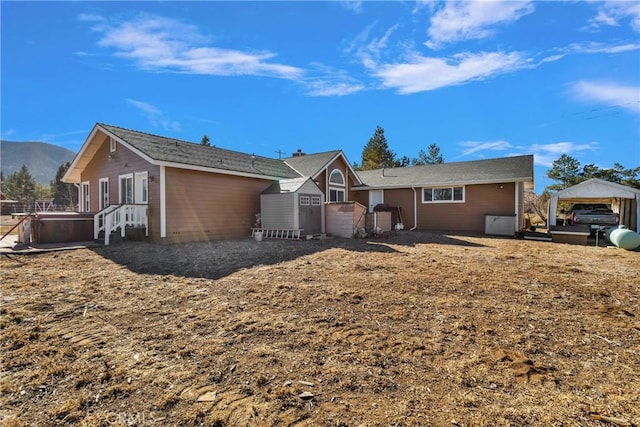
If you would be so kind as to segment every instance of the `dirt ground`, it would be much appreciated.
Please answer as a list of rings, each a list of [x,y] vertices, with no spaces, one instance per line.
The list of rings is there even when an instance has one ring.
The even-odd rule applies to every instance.
[[[620,249],[476,236],[404,232],[381,240],[242,241],[177,245],[126,242],[106,247],[36,255],[1,257],[2,296],[1,323],[2,367],[0,386],[2,424],[10,426],[84,425],[191,426],[594,426],[639,425],[640,417],[640,253]]]

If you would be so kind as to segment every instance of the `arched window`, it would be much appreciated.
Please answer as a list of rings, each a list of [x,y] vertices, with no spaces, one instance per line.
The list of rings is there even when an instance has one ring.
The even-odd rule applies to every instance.
[[[335,169],[331,172],[329,180],[330,184],[334,184],[336,185],[343,186],[345,185],[345,181],[344,176],[340,170],[336,169]]]
[[[343,173],[338,169],[334,169],[329,176],[329,202],[344,202],[346,199],[345,179]]]

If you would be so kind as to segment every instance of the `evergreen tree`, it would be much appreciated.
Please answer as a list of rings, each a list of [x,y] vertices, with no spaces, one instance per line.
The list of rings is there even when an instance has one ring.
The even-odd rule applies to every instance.
[[[74,184],[63,183],[61,180],[72,163],[68,162],[60,165],[56,173],[55,179],[51,183],[51,192],[54,204],[59,208],[73,207],[77,206],[78,200],[78,191]]]
[[[583,180],[580,175],[580,162],[576,159],[563,153],[558,159],[553,162],[552,167],[547,173],[547,176],[552,179],[560,183],[549,186],[549,189],[556,191],[575,185]]]
[[[210,140],[208,136],[208,135],[205,134],[202,138],[201,141],[201,145],[206,146],[210,146]]]
[[[431,144],[428,148],[428,153],[421,149],[418,154],[418,158],[414,158],[412,162],[413,166],[421,165],[434,164],[445,163],[439,147],[435,144]]]
[[[365,170],[369,170],[383,168],[387,168],[399,166],[399,163],[396,159],[395,154],[390,150],[382,127],[377,126],[373,135],[362,151],[362,163],[358,169]]]
[[[32,208],[36,199],[36,184],[34,179],[27,169],[26,165],[22,165],[21,169],[15,172],[8,177],[4,183],[3,187],[3,191],[8,198],[17,200]]]

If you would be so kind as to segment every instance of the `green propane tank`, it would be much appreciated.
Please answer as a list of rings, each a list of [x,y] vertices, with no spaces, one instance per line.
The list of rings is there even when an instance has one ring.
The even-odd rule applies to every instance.
[[[614,230],[621,229],[627,229],[627,226],[623,225],[619,225],[619,226],[612,227],[607,230],[606,233],[606,239],[613,243],[611,240],[611,234]]]
[[[628,229],[618,228],[611,232],[610,239],[613,244],[618,247],[628,250],[632,250],[640,246],[640,234]]]

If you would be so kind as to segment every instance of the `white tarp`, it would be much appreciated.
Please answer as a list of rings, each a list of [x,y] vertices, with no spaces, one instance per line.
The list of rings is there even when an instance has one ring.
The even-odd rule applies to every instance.
[[[606,203],[611,204],[613,209],[621,213],[619,209],[621,205],[627,206],[627,203],[621,203],[621,199],[628,199],[635,200],[635,224],[632,224],[630,228],[634,227],[637,228],[640,223],[640,195],[640,190],[630,187],[610,182],[595,178],[593,178],[576,185],[559,191],[551,196],[549,203],[548,220],[549,226],[556,226],[556,215],[558,202],[560,199],[569,201],[587,203]]]

